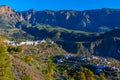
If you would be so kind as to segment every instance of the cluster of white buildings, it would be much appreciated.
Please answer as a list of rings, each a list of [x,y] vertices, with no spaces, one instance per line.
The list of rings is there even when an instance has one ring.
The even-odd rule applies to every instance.
[[[60,57],[58,57],[57,64],[60,64],[58,65],[63,64],[67,64],[65,65],[70,64],[74,65],[73,66],[76,70],[80,70],[80,66],[85,64],[85,66],[87,61],[87,65],[89,65],[92,69],[93,67],[95,71],[93,72],[96,74],[100,74],[103,70],[105,73],[109,73],[107,72],[112,73],[113,73],[113,74],[117,72],[120,72],[120,68],[118,68],[114,66],[109,65],[107,65],[111,63],[106,59],[106,58],[94,56],[95,55],[90,55],[89,57],[77,56],[70,54],[66,54]],[[96,63],[91,63],[88,61],[93,60],[99,61],[104,63],[98,63],[100,64]],[[108,64],[103,64],[106,63]]]
[[[8,45],[17,46],[28,45],[32,45],[37,46],[39,44],[44,44],[48,43],[49,44],[53,44],[55,42],[50,40],[48,41],[47,41],[43,39],[44,40],[31,41],[19,42],[18,44],[16,41],[12,41],[6,40],[5,41]]]

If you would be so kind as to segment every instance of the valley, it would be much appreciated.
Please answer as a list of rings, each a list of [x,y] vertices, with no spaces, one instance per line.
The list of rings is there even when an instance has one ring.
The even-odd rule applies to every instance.
[[[75,10],[61,10],[57,11],[49,10],[38,11],[33,9],[24,11],[16,11],[12,9],[8,5],[0,6],[0,80],[119,80],[120,78],[120,22],[119,24],[120,10],[118,9],[104,8],[100,9],[90,10],[79,11]]]

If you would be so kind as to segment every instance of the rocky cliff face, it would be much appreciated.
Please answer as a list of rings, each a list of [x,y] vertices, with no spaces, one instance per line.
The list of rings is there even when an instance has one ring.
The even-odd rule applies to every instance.
[[[6,6],[0,6],[0,22],[1,24],[5,24],[6,26],[6,24],[13,27],[16,27],[15,25],[17,25],[15,24],[24,20],[24,17],[23,19],[22,14],[13,10],[8,6],[4,5]]]
[[[105,9],[93,10],[80,11],[68,10],[53,11],[49,10],[39,11],[32,10],[17,12],[13,10],[8,6],[0,6],[0,20],[6,20],[10,22],[10,23],[14,23],[14,26],[16,26],[16,23],[25,21],[26,22],[27,22],[33,25],[34,24],[38,23],[43,24],[48,24],[52,26],[59,26],[70,29],[77,29],[87,31],[93,31],[102,32],[110,30],[115,28],[119,28],[120,26],[119,21],[120,23],[119,19],[120,15],[118,14],[120,14],[120,10],[111,9],[103,8]]]
[[[95,39],[92,40],[88,43],[86,44],[90,46],[87,46],[88,50],[89,48],[90,53],[96,55],[104,57],[110,57],[115,58],[119,60],[120,60],[120,30],[118,29],[114,29],[116,30],[113,30],[109,32],[102,34],[100,34],[102,35],[91,37]]]
[[[120,39],[114,38],[110,38],[112,39],[102,40],[96,41],[91,43],[90,46],[90,52],[95,55],[104,57],[108,57],[115,58],[119,60],[120,60],[119,56],[120,58]]]
[[[5,6],[0,6],[0,14],[13,14],[15,12],[12,10],[11,9],[9,6],[4,5]]]
[[[90,54],[99,56],[106,57],[114,58],[120,60],[120,31],[119,29],[115,29],[115,30],[110,31],[103,34],[95,35],[90,36],[90,35],[83,38],[84,37],[79,37],[79,41],[77,38],[76,42],[78,42],[77,44],[78,48],[77,46],[77,51],[81,51],[86,54],[83,55],[88,55]],[[75,47],[74,45],[74,47],[73,50]],[[80,52],[79,54],[81,54]],[[80,47],[81,46],[83,47]]]

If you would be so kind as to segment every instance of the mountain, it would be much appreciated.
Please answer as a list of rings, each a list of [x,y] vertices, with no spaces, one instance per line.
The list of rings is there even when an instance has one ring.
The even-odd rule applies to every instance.
[[[120,27],[119,20],[120,15],[119,17],[120,10],[111,9],[103,8],[105,9],[94,10],[78,11],[70,10],[50,11],[52,10],[37,11],[33,10],[23,11],[18,11],[12,10],[9,6],[3,5],[5,6],[0,6],[0,80],[65,80],[69,79],[73,80],[78,80],[82,78],[86,79],[90,78],[96,80],[101,79],[105,79],[111,80],[119,78],[119,71],[120,65],[119,67],[120,59],[120,29],[117,29]],[[23,43],[28,42],[24,45],[18,46],[8,45],[4,42],[9,40],[13,42]],[[96,71],[100,73],[102,69],[103,65],[105,65],[105,70],[103,68],[103,71],[100,75],[96,75]],[[33,45],[33,41],[37,41],[38,45]],[[97,59],[92,59],[91,57],[95,57]],[[42,39],[43,43],[39,42]],[[6,40],[3,39],[5,38]],[[28,43],[29,45],[26,44]],[[29,44],[32,43],[31,45]],[[71,54],[66,54],[69,53]],[[93,65],[95,64],[96,66]],[[104,73],[105,72],[105,76]]]
[[[40,24],[44,24],[54,26],[58,26],[69,29],[74,29],[86,31],[95,32],[105,32],[110,30],[115,29],[120,27],[119,20],[120,15],[120,10],[118,9],[102,8],[104,9],[88,10],[82,11],[66,10],[54,11],[50,10],[38,11],[34,10],[22,11],[18,11],[12,10],[9,6],[3,5],[5,6],[0,6],[0,23],[9,23],[9,26],[16,27],[20,27],[19,24],[29,24],[34,25],[38,23]]]
[[[85,55],[89,55],[91,54],[104,57],[108,57],[115,58],[119,60],[120,54],[119,49],[120,51],[120,45],[119,47],[120,41],[120,29],[115,29],[111,31],[104,33],[99,34],[97,33],[91,33],[80,31],[64,29],[65,28],[56,27],[54,28],[48,25],[43,25],[37,24],[39,25],[36,25],[32,27],[26,28],[24,26],[23,30],[35,37],[37,39],[44,39],[49,38],[56,42],[59,45],[65,50],[68,52],[73,53],[77,53],[81,55],[81,53],[83,53],[82,56],[83,54]],[[83,46],[81,49],[81,45]]]
[[[96,36],[92,36],[92,37],[88,39],[88,41],[83,43],[84,47],[88,49],[88,50],[91,54],[104,57],[108,57],[115,58],[119,60],[120,60],[119,56],[120,58],[120,45],[119,47],[120,43],[120,29],[116,29],[111,31],[110,31],[103,34],[98,35]]]
[[[13,39],[13,38],[25,40],[26,39],[35,40],[42,39],[46,39],[48,38],[54,41],[61,47],[68,52],[73,53],[77,53],[81,55],[80,53],[82,53],[86,55],[92,54],[105,57],[110,57],[114,58],[119,59],[120,55],[119,47],[120,39],[119,41],[120,35],[120,30],[115,28],[119,28],[120,27],[119,20],[120,14],[119,16],[120,10],[115,9],[111,9],[107,8],[95,10],[89,10],[81,11],[67,10],[53,11],[49,10],[39,11],[32,10],[24,11],[16,11],[12,10],[9,6],[3,5],[5,6],[0,6],[0,26],[1,34],[2,34],[8,38],[9,37]],[[92,33],[94,32],[101,32],[99,33]],[[84,31],[88,31],[89,32],[84,32]],[[107,33],[101,33],[104,32],[105,32]],[[105,31],[110,31],[108,32]]]
[[[105,57],[109,57],[114,58],[120,60],[120,45],[119,47],[120,43],[120,29],[116,29],[102,34],[92,34],[90,33],[86,35],[81,34],[79,37],[79,34],[74,33],[74,35],[75,36],[71,36],[72,34],[71,35],[69,34],[70,35],[68,39],[70,39],[70,41],[65,39],[64,37],[63,39],[64,41],[62,45],[66,47],[64,48],[65,47],[62,47],[68,51],[79,54],[79,55],[83,55],[84,56],[92,54],[93,55]],[[59,42],[57,43],[61,43],[63,42]],[[67,50],[67,48],[69,49],[71,50]]]
[[[94,32],[92,31],[103,32],[108,31],[112,29],[118,28],[120,27],[119,23],[119,19],[120,15],[119,17],[120,10],[111,9],[103,8],[105,9],[93,10],[80,11],[68,10],[53,11],[47,10],[43,11],[39,11],[31,10],[22,12],[23,16],[24,19],[29,22],[33,24],[37,23],[48,24],[52,26],[60,26],[64,28],[71,29],[75,29],[87,31]]]

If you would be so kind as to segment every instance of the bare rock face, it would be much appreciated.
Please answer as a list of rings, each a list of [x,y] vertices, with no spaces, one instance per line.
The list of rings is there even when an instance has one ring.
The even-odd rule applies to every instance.
[[[99,39],[90,43],[90,48],[89,46],[90,52],[90,53],[96,55],[105,57],[109,57],[114,58],[120,60],[120,37],[119,39],[120,34],[120,30],[115,30],[111,31],[101,35]],[[98,38],[97,36],[96,39]]]
[[[86,15],[86,12],[83,13],[83,18],[81,22],[81,26],[85,27],[89,26],[90,22],[91,23],[90,17],[87,13]]]
[[[12,19],[14,12],[15,11],[11,10],[12,9],[8,6],[0,6],[0,16],[1,20],[7,20]]]
[[[0,6],[0,14],[14,14],[14,12],[9,6],[5,5],[4,6]]]
[[[15,27],[16,23],[22,21],[24,21],[24,19],[21,13],[15,11],[10,8],[9,6],[5,5],[4,6],[0,6],[0,21],[7,23],[9,24],[7,25],[12,25],[10,26]]]

